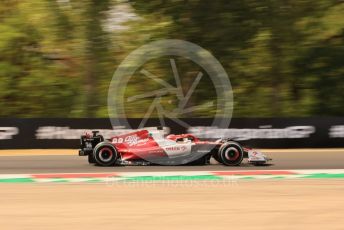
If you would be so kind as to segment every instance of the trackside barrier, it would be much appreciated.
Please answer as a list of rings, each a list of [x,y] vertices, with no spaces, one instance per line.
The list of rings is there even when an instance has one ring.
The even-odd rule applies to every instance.
[[[318,118],[314,117],[310,118],[233,118],[229,127],[211,127],[212,119],[208,118],[182,119],[191,126],[185,127],[171,120],[166,120],[164,129],[166,133],[192,133],[201,138],[208,139],[214,139],[224,137],[231,137],[236,139],[246,145],[261,148],[301,148],[344,147],[344,117],[328,118],[324,117]],[[28,119],[0,118],[0,148],[5,149],[11,149],[26,148],[30,149],[39,148],[78,148],[80,135],[88,130],[99,130],[107,138],[122,133],[131,131],[139,126],[141,119],[126,119],[131,127],[112,127],[109,119],[94,119],[36,118]],[[146,126],[151,127],[160,126],[159,119],[149,119]]]

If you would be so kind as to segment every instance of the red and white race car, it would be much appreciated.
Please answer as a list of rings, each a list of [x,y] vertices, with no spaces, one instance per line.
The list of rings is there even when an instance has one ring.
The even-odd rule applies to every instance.
[[[79,156],[88,156],[89,163],[103,166],[126,165],[176,165],[199,164],[209,164],[211,157],[223,165],[232,166],[240,165],[244,158],[248,158],[248,162],[257,165],[266,164],[267,161],[271,160],[262,153],[253,149],[244,147],[239,143],[230,139],[221,139],[214,141],[203,141],[191,134],[182,134],[165,136],[163,130],[158,128],[157,130],[142,130],[112,137],[106,141],[103,136],[99,135],[97,131],[93,131],[92,134],[87,133],[81,136],[81,148],[79,151]]]

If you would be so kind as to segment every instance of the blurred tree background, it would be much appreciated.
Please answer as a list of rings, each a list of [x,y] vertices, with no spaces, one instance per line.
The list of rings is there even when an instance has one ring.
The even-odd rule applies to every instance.
[[[344,1],[336,0],[321,0],[317,1],[303,0],[208,0],[133,0],[129,1],[109,0],[85,0],[81,1],[67,0],[1,0],[0,8],[0,117],[107,117],[107,91],[115,69],[131,51],[149,42],[161,39],[180,39],[192,42],[210,51],[223,65],[231,80],[234,96],[234,117],[292,117],[323,116],[344,116]],[[211,86],[203,85],[202,91],[197,95],[200,100],[207,97],[207,91],[213,90]],[[141,81],[133,81],[128,87],[129,92],[145,86]],[[156,67],[155,74],[168,80],[166,69]],[[129,117],[141,117],[142,113],[129,108]],[[191,115],[209,116],[202,111]],[[198,98],[192,99],[197,103]]]

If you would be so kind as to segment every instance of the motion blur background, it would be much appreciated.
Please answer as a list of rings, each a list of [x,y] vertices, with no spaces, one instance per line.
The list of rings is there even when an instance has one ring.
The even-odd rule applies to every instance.
[[[195,43],[210,51],[222,64],[230,77],[234,95],[234,117],[299,117],[322,116],[344,116],[344,1],[336,0],[279,0],[216,0],[212,1],[198,0],[144,0],[130,1],[108,0],[1,0],[0,8],[0,116],[25,118],[32,117],[60,117],[73,118],[86,117],[90,118],[107,117],[107,91],[115,69],[129,53],[140,46],[159,39],[181,39]],[[167,81],[172,77],[165,68],[151,66],[150,70]],[[204,85],[193,101],[204,100],[212,89],[211,85]],[[145,85],[141,81],[136,81],[127,86],[129,91]],[[129,109],[128,117],[138,117],[143,116],[135,109]],[[191,115],[206,117],[207,113],[200,111]],[[186,73],[194,70],[185,68]]]

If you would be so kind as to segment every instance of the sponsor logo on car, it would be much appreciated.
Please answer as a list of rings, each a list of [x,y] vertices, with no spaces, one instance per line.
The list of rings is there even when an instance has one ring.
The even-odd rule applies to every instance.
[[[149,138],[140,139],[136,134],[134,135],[126,136],[125,138],[121,138],[121,137],[116,138],[116,137],[112,139],[112,143],[117,144],[125,143],[129,145],[130,146],[138,145],[142,145],[148,142],[149,140]]]
[[[129,146],[132,146],[137,144],[139,139],[140,138],[136,135],[129,135],[131,136],[127,136],[125,139],[125,142],[129,144]]]
[[[174,146],[170,147],[166,147],[166,151],[184,151],[188,148],[185,146]]]

